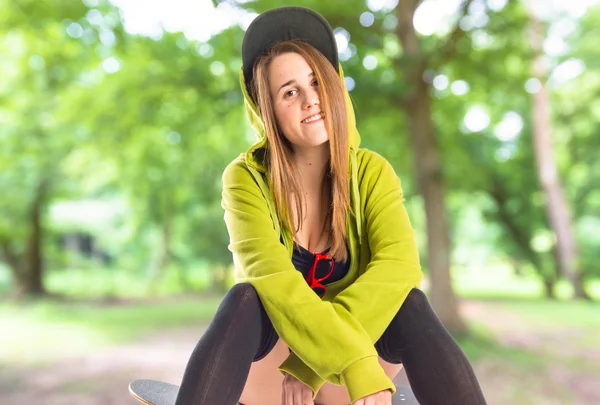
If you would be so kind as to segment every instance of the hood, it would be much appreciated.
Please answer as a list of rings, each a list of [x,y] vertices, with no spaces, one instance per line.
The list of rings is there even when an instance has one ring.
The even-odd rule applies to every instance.
[[[243,69],[239,69],[240,85],[244,97],[244,101],[247,117],[257,136],[257,141],[251,145],[245,155],[245,162],[261,188],[263,194],[267,199],[272,216],[275,219],[276,218],[274,206],[271,196],[261,174],[265,173],[266,169],[258,156],[263,154],[257,153],[260,149],[268,147],[264,123],[253,100],[248,93],[243,71]],[[360,198],[357,179],[357,174],[358,170],[356,154],[360,145],[360,136],[356,127],[356,123],[355,114],[349,94],[344,85],[344,96],[347,110],[348,128],[348,151],[349,155],[348,164],[348,171],[350,175],[350,192],[351,204],[356,217],[356,223],[358,235],[358,241],[362,240],[361,220],[360,215]],[[344,77],[343,70],[340,63],[338,66],[340,80],[344,83]],[[274,220],[275,229],[279,232],[279,224]]]

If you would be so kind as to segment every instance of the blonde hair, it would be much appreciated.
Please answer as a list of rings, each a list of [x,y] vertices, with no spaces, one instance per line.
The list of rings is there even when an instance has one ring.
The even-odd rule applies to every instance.
[[[268,77],[269,66],[276,57],[282,54],[291,52],[296,53],[303,57],[312,69],[318,83],[320,107],[325,114],[325,124],[329,139],[329,158],[326,168],[327,172],[324,178],[324,188],[329,190],[329,205],[322,231],[329,231],[331,236],[330,253],[336,260],[347,261],[348,257],[346,246],[347,234],[346,222],[348,209],[350,209],[349,192],[348,159],[349,148],[347,116],[343,85],[337,72],[327,58],[309,44],[298,40],[292,40],[279,43],[272,47],[269,53],[259,58],[254,65],[253,80],[251,92],[264,122],[268,145],[265,156],[269,183],[275,200],[277,214],[282,225],[294,235],[301,229],[304,216],[303,204],[304,198],[300,185],[299,172],[293,156],[291,144],[280,131],[276,122]],[[294,199],[298,221],[294,229],[292,225],[293,214],[287,193],[301,197]]]

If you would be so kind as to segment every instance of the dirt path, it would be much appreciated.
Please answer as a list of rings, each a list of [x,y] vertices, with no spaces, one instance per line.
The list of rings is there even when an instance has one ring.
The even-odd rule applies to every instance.
[[[199,337],[203,332],[204,328],[197,328],[193,330],[188,328],[184,331],[171,331],[153,335],[133,344],[102,350],[84,357],[63,359],[50,365],[30,370],[20,369],[0,370],[0,395],[2,405],[28,405],[32,404],[55,405],[113,405],[140,404],[128,395],[128,384],[131,380],[141,378],[157,379],[178,384],[190,353]]]
[[[506,309],[501,303],[481,301],[462,302],[462,311],[466,318],[483,325],[492,333],[494,340],[498,342],[506,353],[506,357],[502,358],[502,353],[495,352],[493,357],[482,356],[482,360],[473,364],[489,404],[574,405],[600,405],[600,346],[596,343],[590,344],[590,331],[562,325],[558,322],[545,325],[534,324],[528,319]]]
[[[65,358],[50,365],[33,369],[0,367],[0,404],[5,405],[30,405],[34,404],[53,405],[133,405],[138,403],[129,396],[127,388],[129,381],[138,378],[157,379],[178,384],[190,353],[204,328],[183,330],[173,330],[153,335],[133,344],[106,349],[82,357]],[[570,361],[598,359],[600,365],[600,351],[578,353],[576,347],[569,347],[567,358],[548,359],[547,363],[530,366],[515,366],[510,359],[483,356],[482,360],[474,363],[474,367],[488,400],[488,405],[521,404],[544,405],[596,405],[600,403],[600,366],[587,372],[573,371],[568,365]],[[483,322],[506,347],[531,351],[545,350],[546,346],[564,347],[577,331],[571,330],[537,331],[532,329],[519,317],[489,303],[466,302],[462,309],[467,318]],[[396,382],[402,385],[408,385],[402,374]]]

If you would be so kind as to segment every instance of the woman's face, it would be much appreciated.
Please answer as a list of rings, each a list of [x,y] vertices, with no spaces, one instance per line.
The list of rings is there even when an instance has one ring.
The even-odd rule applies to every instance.
[[[319,102],[319,87],[313,72],[311,68],[303,57],[296,53],[289,52],[275,57],[270,65],[268,74],[269,78],[270,90],[275,117],[279,128],[283,134],[292,144],[295,150],[299,148],[308,148],[322,145],[329,140]]]

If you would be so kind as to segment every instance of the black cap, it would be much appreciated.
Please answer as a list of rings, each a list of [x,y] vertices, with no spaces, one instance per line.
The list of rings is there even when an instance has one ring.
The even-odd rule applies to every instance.
[[[334,68],[338,71],[338,54],[336,41],[331,26],[320,14],[308,8],[293,6],[287,6],[269,10],[257,16],[251,23],[246,31],[242,45],[242,66],[247,87],[249,87],[253,77],[253,66],[258,57],[268,52],[278,42],[295,39],[303,40],[318,50],[330,61]]]

